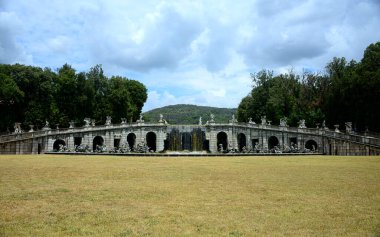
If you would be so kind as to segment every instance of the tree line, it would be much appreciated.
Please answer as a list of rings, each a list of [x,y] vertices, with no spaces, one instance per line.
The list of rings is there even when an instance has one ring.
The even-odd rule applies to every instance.
[[[257,73],[251,74],[253,85],[252,91],[240,103],[237,111],[238,121],[245,122],[251,118],[255,121],[260,121],[261,116],[266,116],[267,120],[271,120],[273,124],[279,124],[280,118],[287,117],[289,126],[297,126],[298,120],[305,119],[307,127],[315,127],[325,121],[330,126],[338,124],[343,127],[345,122],[352,122],[354,131],[363,131],[367,129],[373,131],[380,132],[380,41],[368,46],[364,52],[363,57],[359,63],[353,60],[348,62],[344,57],[340,58],[335,58],[326,65],[324,73],[315,73],[305,72],[300,75],[292,71],[278,75],[274,75],[273,71],[267,70],[263,70]]]
[[[94,119],[97,124],[104,124],[107,116],[111,116],[113,122],[119,122],[121,118],[125,118],[129,121],[133,121],[137,119],[147,98],[147,90],[145,86],[138,81],[119,76],[113,76],[110,78],[106,77],[100,64],[93,67],[87,72],[78,72],[67,63],[53,72],[50,68],[41,69],[43,68],[33,66],[0,64],[0,132],[13,131],[14,122],[21,122],[24,129],[28,129],[28,125],[32,124],[39,128],[45,125],[45,121],[49,122],[51,126],[69,127],[69,121],[73,121],[79,126],[83,125],[83,121],[86,117]]]

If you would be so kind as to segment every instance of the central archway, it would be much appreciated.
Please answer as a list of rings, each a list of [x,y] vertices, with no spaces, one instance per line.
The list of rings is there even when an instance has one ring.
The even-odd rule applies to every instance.
[[[155,153],[156,149],[156,134],[153,132],[148,132],[146,136],[147,146],[148,146],[150,151],[154,151]]]
[[[136,136],[134,133],[129,133],[127,137],[127,142],[129,147],[131,151],[133,151],[135,146]]]
[[[274,147],[279,145],[279,141],[277,137],[273,136],[271,136],[270,138],[269,136],[268,143],[268,147],[269,149],[273,149]]]
[[[192,149],[192,137],[190,133],[186,132],[184,133],[182,133],[182,150],[186,150],[191,151]]]
[[[221,151],[221,146],[223,149],[224,152],[227,148],[228,142],[228,137],[226,133],[224,132],[219,132],[217,135],[217,147],[218,151]]]
[[[97,146],[103,146],[104,142],[104,139],[100,136],[96,136],[93,140],[93,151],[96,151]]]
[[[245,134],[241,133],[239,133],[237,137],[238,145],[238,150],[241,151],[242,151],[245,146],[246,149],[246,138]]]

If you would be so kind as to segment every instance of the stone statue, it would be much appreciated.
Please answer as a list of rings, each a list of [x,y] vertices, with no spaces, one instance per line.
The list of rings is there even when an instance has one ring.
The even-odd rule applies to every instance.
[[[137,123],[144,123],[143,117],[144,116],[140,114],[139,119],[138,121],[137,119]]]
[[[216,121],[214,120],[215,118],[214,114],[211,113],[210,115],[211,121],[210,119],[210,123],[214,123]]]
[[[35,125],[29,125],[30,129],[29,132],[34,132],[34,128],[33,130],[34,126]]]
[[[202,126],[202,117],[200,115],[199,120],[199,126]]]
[[[96,123],[95,119],[92,119],[91,122],[91,126],[95,127],[93,126],[95,126],[95,121]]]
[[[15,131],[14,129],[14,134],[17,134],[22,133],[21,127],[21,123],[15,123],[14,127]]]
[[[74,121],[70,121],[69,124],[69,128],[72,129],[74,128],[75,124],[75,122]]]
[[[322,125],[322,129],[327,130],[329,130],[327,126],[326,125],[325,120],[323,120]]]
[[[85,125],[83,126],[88,127],[89,127],[91,122],[91,119],[90,118],[86,118],[84,119]]]
[[[230,122],[230,124],[236,123],[238,121],[235,119],[235,115],[233,113],[232,118],[229,122]]]
[[[299,128],[303,129],[306,128],[307,128],[305,124],[305,120],[301,120],[297,123],[299,123]]]
[[[121,118],[121,124],[126,124],[127,119],[125,118]]]
[[[288,118],[284,117],[280,119],[280,127],[287,127],[288,126],[287,123],[287,119]]]
[[[266,124],[267,126],[266,117],[267,116],[262,116],[261,119],[261,125],[265,126]]]
[[[111,116],[106,116],[106,124],[104,125],[109,126],[111,125],[111,118],[112,120]]]
[[[335,129],[335,132],[339,133],[340,132],[339,127],[339,125],[334,125]]]
[[[219,151],[222,152],[224,151],[223,146],[223,144],[219,144]]]
[[[248,123],[251,124],[256,124],[252,119],[250,116]]]
[[[352,131],[352,122],[346,122],[345,124],[346,128],[346,132],[349,133],[353,132]]]
[[[43,126],[42,130],[50,130],[49,126],[49,122],[47,121],[46,120],[44,127]]]

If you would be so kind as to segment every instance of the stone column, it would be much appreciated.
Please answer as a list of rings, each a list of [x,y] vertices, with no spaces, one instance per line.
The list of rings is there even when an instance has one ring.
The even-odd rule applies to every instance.
[[[159,152],[164,150],[164,141],[166,138],[166,133],[161,129],[160,129],[157,134],[156,137],[156,152]]]
[[[211,129],[208,136],[209,136],[209,148],[211,153],[216,153],[218,152],[218,148],[216,142],[217,144],[217,132],[215,131],[211,128]],[[207,135],[206,133],[206,137],[207,139]]]

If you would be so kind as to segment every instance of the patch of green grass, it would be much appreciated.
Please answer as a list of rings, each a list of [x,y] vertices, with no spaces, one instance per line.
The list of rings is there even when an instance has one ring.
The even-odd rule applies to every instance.
[[[253,236],[257,235],[320,236],[380,236],[380,157],[332,157],[324,156],[290,157],[251,157],[185,158],[74,156],[54,156],[50,155],[30,156],[5,156],[0,156],[0,236],[179,236]]]

